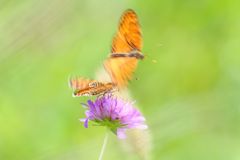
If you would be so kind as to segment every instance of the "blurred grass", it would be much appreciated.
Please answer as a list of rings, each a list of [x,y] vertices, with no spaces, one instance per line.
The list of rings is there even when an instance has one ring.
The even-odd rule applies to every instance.
[[[99,153],[105,129],[93,127],[85,130],[77,119],[84,116],[84,111],[78,102],[84,102],[87,98],[72,98],[67,83],[69,75],[73,74],[88,77],[94,77],[95,72],[109,53],[111,39],[117,28],[117,23],[122,12],[128,8],[135,9],[139,16],[143,31],[145,60],[139,63],[135,76],[139,80],[133,80],[129,87],[147,119],[153,139],[153,145],[152,158],[168,160],[177,159],[201,159],[235,160],[240,159],[240,131],[239,126],[240,118],[240,37],[239,2],[235,0],[191,1],[138,1],[99,1],[95,0],[81,1],[74,0],[66,1],[47,1],[21,0],[23,1],[1,0],[0,5],[0,143],[0,159],[96,159]],[[114,136],[112,135],[103,159],[122,159],[123,154],[129,159],[138,159],[132,154],[126,155]],[[158,63],[152,63],[151,59],[156,59]]]

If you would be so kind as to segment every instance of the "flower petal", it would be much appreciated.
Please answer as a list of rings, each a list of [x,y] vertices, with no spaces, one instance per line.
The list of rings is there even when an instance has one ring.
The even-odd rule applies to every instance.
[[[125,129],[119,128],[117,130],[117,135],[119,139],[125,139],[126,138]]]
[[[87,103],[87,107],[88,105],[86,112],[85,111],[86,118],[80,121],[84,121],[84,127],[88,129],[88,123],[89,121],[93,121],[101,126],[106,126],[116,134],[117,134],[118,138],[122,139],[126,138],[125,130],[132,128],[145,129],[148,127],[145,123],[145,118],[144,118],[139,110],[133,107],[133,103],[129,102],[127,102],[117,97],[115,97],[111,95],[104,95],[100,97],[99,97],[94,101],[88,100]]]
[[[90,119],[86,118],[84,123],[84,127],[87,128],[88,128],[88,120]]]
[[[78,120],[81,122],[85,122],[86,118],[82,118]]]
[[[89,106],[88,105],[84,103],[79,103],[81,104],[83,108],[88,108]]]

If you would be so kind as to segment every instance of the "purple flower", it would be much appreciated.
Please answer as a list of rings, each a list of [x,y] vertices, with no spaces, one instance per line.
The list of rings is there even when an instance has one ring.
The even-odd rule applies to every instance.
[[[88,109],[85,113],[86,114],[86,118],[80,120],[84,122],[85,129],[86,128],[88,128],[88,124],[89,120],[94,122],[100,126],[105,126],[107,127],[121,139],[126,137],[125,133],[126,129],[134,128],[145,129],[147,128],[147,125],[144,123],[145,119],[137,109],[133,108],[133,103],[126,102],[121,99],[114,97],[111,95],[105,95],[98,98],[94,101],[88,100],[88,102],[86,105]]]

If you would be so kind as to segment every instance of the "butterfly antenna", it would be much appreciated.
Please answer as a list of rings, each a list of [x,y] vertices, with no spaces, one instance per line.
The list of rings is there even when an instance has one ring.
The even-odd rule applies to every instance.
[[[70,75],[68,77],[68,84],[69,88],[72,88],[72,77],[74,76]]]

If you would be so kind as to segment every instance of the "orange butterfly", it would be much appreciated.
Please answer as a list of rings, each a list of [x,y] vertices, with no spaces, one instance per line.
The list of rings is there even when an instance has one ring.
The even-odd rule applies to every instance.
[[[122,16],[119,25],[118,31],[113,39],[111,53],[110,57],[104,62],[104,66],[111,78],[112,82],[106,83],[99,82],[95,80],[91,80],[82,78],[70,79],[70,85],[74,90],[74,96],[89,96],[103,94],[107,92],[115,91],[117,88],[121,88],[126,86],[137,66],[138,60],[145,58],[141,52],[142,44],[142,38],[139,24],[136,13],[132,10],[128,9],[130,10],[125,11]]]
[[[99,82],[95,80],[91,80],[82,78],[77,78],[73,79],[74,78],[70,79],[70,87],[74,89],[73,96],[90,96],[104,94],[104,93],[114,91],[116,88],[114,84],[112,83],[105,83]]]
[[[107,72],[109,73],[113,83],[117,85],[120,88],[125,87],[130,79],[132,78],[132,75],[136,68],[137,67],[138,59],[143,59],[144,57],[142,53],[141,54],[142,43],[142,39],[140,25],[136,14],[133,10],[129,9],[130,10],[125,11],[122,16],[120,20],[118,31],[114,38],[113,39],[111,53],[110,57],[104,62],[104,66]]]

